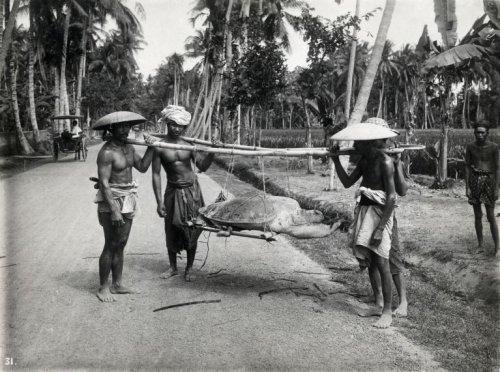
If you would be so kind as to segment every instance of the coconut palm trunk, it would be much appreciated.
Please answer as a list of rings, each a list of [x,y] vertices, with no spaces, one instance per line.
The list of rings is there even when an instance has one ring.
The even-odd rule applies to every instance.
[[[36,113],[35,95],[34,90],[35,90],[34,77],[35,54],[33,50],[32,43],[32,38],[29,42],[29,52],[28,69],[28,85],[29,107],[30,119],[33,132],[34,147],[38,150],[40,146],[40,137]]]
[[[85,22],[80,47],[82,51],[82,55],[80,57],[77,78],[76,98],[75,103],[75,115],[81,115],[82,90],[83,80],[85,75],[86,65],[87,39],[87,29],[90,24],[90,19]],[[89,16],[90,18],[90,11]]]
[[[7,21],[7,24],[4,30],[3,34],[0,52],[0,77],[3,76],[3,70],[4,72],[6,58],[12,39],[12,34],[20,4],[20,0],[14,0],[11,10],[3,8],[3,14],[9,14]]]
[[[356,102],[354,109],[348,123],[348,125],[359,122],[361,121],[366,108],[371,91],[382,55],[387,37],[388,30],[391,23],[393,11],[394,11],[396,0],[386,0],[386,4],[383,13],[368,66],[365,74],[362,83]]]
[[[10,75],[11,85],[10,83],[12,105],[14,113],[15,123],[15,128],[18,141],[20,146],[21,152],[24,155],[30,155],[34,153],[32,148],[24,135],[20,119],[19,111],[19,107],[17,93],[17,76],[18,70],[16,61],[13,55],[10,61]]]
[[[344,111],[347,119],[350,117],[350,110],[351,104],[352,90],[354,71],[356,54],[357,42],[357,30],[355,27],[352,34],[353,39],[351,45],[349,64],[347,82],[346,95]],[[359,17],[360,9],[360,0],[356,0],[355,17]]]
[[[64,25],[64,32],[62,50],[61,56],[60,73],[60,88],[59,92],[60,98],[60,108],[59,115],[69,115],[69,100],[67,88],[66,73],[67,49],[69,32],[69,28],[71,16],[71,6],[67,3],[66,13]],[[69,129],[70,127],[69,120],[66,120],[64,125]]]

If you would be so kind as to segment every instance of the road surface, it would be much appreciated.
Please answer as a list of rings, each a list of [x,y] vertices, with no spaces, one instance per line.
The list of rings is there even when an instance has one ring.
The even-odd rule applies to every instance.
[[[195,268],[199,268],[207,256],[205,267],[197,271],[197,280],[186,284],[180,276],[165,280],[158,276],[168,268],[162,221],[157,217],[151,182],[151,170],[144,174],[134,171],[140,186],[141,211],[134,221],[124,266],[124,283],[139,290],[140,294],[119,296],[117,302],[107,304],[99,302],[95,294],[98,284],[98,260],[103,244],[103,233],[97,221],[93,187],[87,177],[96,175],[97,146],[90,148],[88,162],[74,162],[68,158],[1,180],[0,269],[3,316],[1,325],[2,345],[2,364],[26,368],[150,368],[214,369],[243,368],[268,369],[315,369],[342,370],[431,369],[439,367],[428,352],[409,342],[396,329],[378,330],[370,326],[374,319],[358,318],[356,309],[366,306],[347,294],[335,293],[345,291],[340,284],[330,281],[329,272],[281,238],[275,243],[233,237],[226,239],[202,235],[199,247]],[[213,202],[221,187],[204,174],[200,179],[206,202]],[[153,312],[158,307],[197,300],[221,300],[217,303],[188,306]],[[185,261],[184,254],[179,266],[182,271]],[[275,290],[259,297],[259,292]]]

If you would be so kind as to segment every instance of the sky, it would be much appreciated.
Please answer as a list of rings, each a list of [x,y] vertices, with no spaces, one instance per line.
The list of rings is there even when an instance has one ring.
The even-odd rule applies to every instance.
[[[174,53],[184,54],[184,43],[187,38],[194,34],[194,29],[189,20],[194,0],[139,0],[145,11],[145,17],[142,21],[144,37],[146,43],[136,56],[140,72],[145,76],[153,74],[165,58]],[[433,0],[397,0],[388,36],[395,44],[396,49],[407,43],[416,44],[421,34],[424,25],[428,25],[430,38],[441,43],[441,38],[434,21],[434,11]],[[483,14],[483,2],[479,0],[456,0],[457,7],[456,11],[458,23],[458,39],[462,37],[468,32],[474,21]],[[348,12],[354,13],[356,0],[343,0],[340,5],[333,0],[309,0],[309,4],[316,9],[316,14],[331,19]],[[286,56],[288,69],[292,70],[297,66],[306,66],[307,47],[299,34],[291,31],[291,52]],[[368,21],[364,21],[361,25],[361,30],[357,37],[372,43],[375,38],[382,13],[381,9]],[[386,0],[361,0],[361,15],[378,7],[383,8]],[[196,62],[186,59],[185,68],[191,67]],[[129,0],[129,5],[133,8],[133,1]]]

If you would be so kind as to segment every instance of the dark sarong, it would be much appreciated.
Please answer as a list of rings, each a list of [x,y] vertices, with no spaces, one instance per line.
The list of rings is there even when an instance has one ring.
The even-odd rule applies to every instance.
[[[471,204],[476,204],[495,205],[495,195],[494,197],[496,187],[495,180],[492,173],[487,171],[473,169],[469,177],[469,183],[468,183],[470,191],[469,202]]]
[[[198,181],[196,178],[192,184],[180,184],[168,183],[164,196],[165,216],[165,229],[167,249],[178,253],[183,250],[189,251],[196,250],[197,242],[202,230],[198,228],[189,227],[185,225],[187,221],[195,220],[198,214],[198,209],[204,206],[204,202]]]

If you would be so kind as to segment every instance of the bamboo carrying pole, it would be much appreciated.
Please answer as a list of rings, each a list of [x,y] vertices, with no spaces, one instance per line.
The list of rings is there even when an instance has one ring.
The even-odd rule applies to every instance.
[[[312,156],[327,156],[332,154],[328,148],[300,148],[278,149],[268,149],[248,150],[228,148],[220,148],[203,145],[199,146],[195,145],[182,145],[158,141],[154,142],[150,145],[149,145],[144,141],[129,139],[128,138],[127,143],[144,146],[150,146],[169,149],[199,152],[203,152],[217,154],[231,155],[248,156],[280,156],[289,157]],[[396,154],[401,153],[406,150],[421,150],[425,148],[424,146],[403,146],[405,147],[389,148],[385,149],[385,152],[389,154]],[[353,147],[340,148],[337,154],[342,155],[350,155],[356,153]]]

